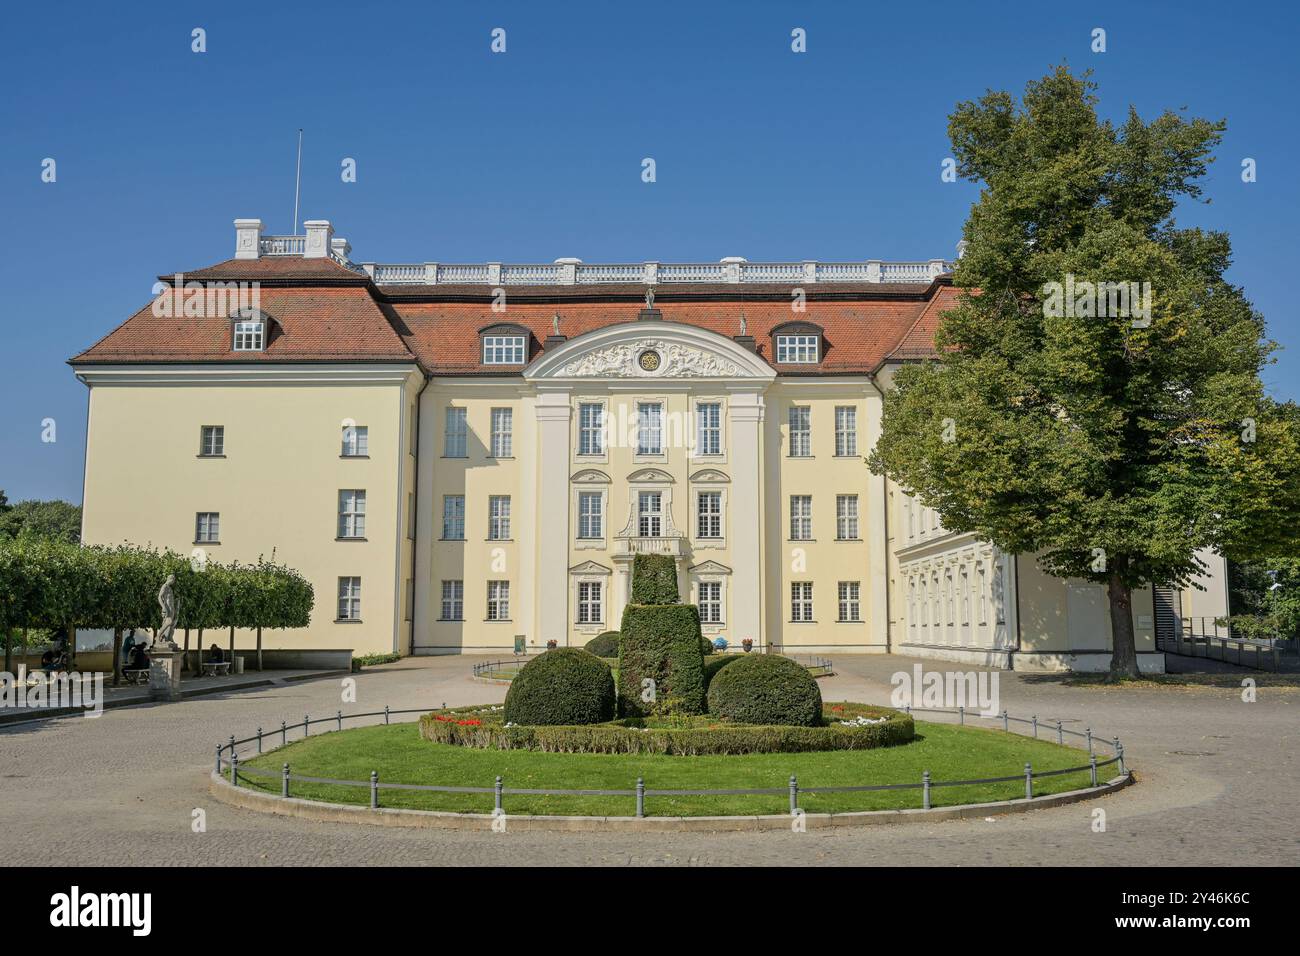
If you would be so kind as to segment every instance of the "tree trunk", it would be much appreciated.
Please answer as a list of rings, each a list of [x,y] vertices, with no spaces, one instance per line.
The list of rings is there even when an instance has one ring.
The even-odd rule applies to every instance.
[[[13,675],[14,671],[12,664],[12,642],[15,632],[6,627],[3,633],[5,659],[4,662],[4,673]]]
[[[1110,673],[1110,680],[1134,679],[1139,676],[1132,615],[1132,598],[1131,589],[1123,583],[1118,572],[1111,570],[1107,583],[1112,639],[1112,659]]]
[[[66,638],[68,665],[68,671],[75,670],[76,664],[76,629],[75,625],[68,625],[66,629]]]
[[[229,673],[233,674],[235,669],[234,664],[235,638],[235,627],[231,624],[229,631]]]
[[[115,627],[113,633],[112,681],[112,686],[118,686],[120,683],[121,669],[121,658],[123,638],[123,631],[121,627]]]
[[[191,669],[189,657],[190,647],[190,630],[187,626],[184,630],[183,669],[192,674],[195,672]]]
[[[262,650],[262,628],[260,624],[257,628],[256,638],[257,642],[257,669],[260,673],[263,669]]]
[[[202,643],[204,628],[200,626],[197,630],[197,652],[199,669],[197,673],[202,673],[203,656],[204,650]]]

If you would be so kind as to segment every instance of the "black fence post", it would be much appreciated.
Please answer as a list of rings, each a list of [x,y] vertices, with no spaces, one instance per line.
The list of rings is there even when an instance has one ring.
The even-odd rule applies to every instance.
[[[386,726],[390,723],[390,714],[389,705],[385,705],[384,714],[384,720]]]
[[[796,776],[792,774],[789,779],[789,791],[790,811],[793,815],[798,809],[798,786]]]
[[[922,777],[923,803],[923,809],[927,810],[931,809],[931,775],[929,771],[925,770]]]
[[[959,724],[964,725],[965,710],[964,705],[959,705],[958,708]]]
[[[221,772],[221,757],[222,745],[218,744],[216,747],[216,755],[215,772],[219,775]]]
[[[1063,746],[1063,734],[1062,723],[1060,719],[1057,719],[1056,723],[1056,727],[1058,739],[1058,744]]]
[[[342,727],[342,714],[340,709],[337,713],[337,730],[341,731]]]
[[[644,818],[645,785],[642,777],[638,777],[636,783],[636,818]]]
[[[1033,781],[1032,768],[1030,763],[1026,762],[1024,769],[1025,773],[1025,799],[1033,799]]]
[[[1094,748],[1092,731],[1090,727],[1085,729],[1087,741],[1087,745],[1090,756],[1094,754]]]
[[[1004,732],[1009,732],[1009,718],[1008,713],[1006,709],[1004,709],[1001,714],[1003,723],[1003,728]]]
[[[310,720],[308,715],[304,715],[304,737],[309,736]]]
[[[1037,715],[1033,715],[1031,719],[1033,728],[1033,735],[1035,739],[1038,737],[1038,719]]]
[[[378,776],[377,771],[372,770],[370,777],[370,809],[377,809],[379,805],[378,798],[379,791],[378,782]]]
[[[282,740],[282,746],[287,745],[287,726],[286,721],[282,720],[281,724]]]
[[[1090,768],[1091,786],[1095,788],[1098,784],[1098,780],[1097,761],[1095,755],[1090,755]]]
[[[260,755],[263,751],[263,732],[260,726],[257,729],[257,751]]]
[[[237,774],[238,758],[232,747],[230,766],[230,782],[232,786],[237,785]]]

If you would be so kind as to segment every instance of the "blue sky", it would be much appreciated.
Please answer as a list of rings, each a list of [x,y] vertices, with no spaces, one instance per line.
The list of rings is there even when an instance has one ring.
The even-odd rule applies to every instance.
[[[1105,115],[1122,117],[1131,102],[1147,118],[1168,107],[1229,122],[1205,188],[1213,203],[1182,208],[1179,221],[1230,231],[1236,251],[1231,278],[1243,286],[1285,350],[1265,378],[1275,397],[1300,398],[1300,330],[1288,284],[1293,279],[1300,186],[1291,166],[1300,149],[1295,110],[1297,21],[1290,4],[1132,3],[999,2],[975,4],[776,3],[226,3],[12,4],[0,40],[0,166],[5,306],[0,315],[0,485],[11,498],[80,498],[87,395],[64,362],[147,302],[156,275],[211,264],[233,254],[233,218],[262,217],[270,234],[291,231],[296,129],[305,128],[301,218],[330,218],[360,261],[714,260],[736,254],[755,260],[918,259],[952,255],[976,187],[940,182],[947,115],[955,103],[994,88],[1017,91],[1058,62],[1095,70]],[[1241,183],[1242,157],[1258,161],[1258,182]],[[207,53],[190,52],[193,28],[207,30]],[[642,158],[656,159],[657,183],[641,182]],[[357,183],[340,181],[344,157],[357,160]],[[1089,50],[1094,27],[1107,30],[1107,52]],[[490,32],[506,29],[506,53],[490,52]],[[57,183],[40,182],[44,158],[57,161]],[[807,30],[807,53],[792,53],[790,33]],[[56,442],[41,441],[45,418],[56,420]]]

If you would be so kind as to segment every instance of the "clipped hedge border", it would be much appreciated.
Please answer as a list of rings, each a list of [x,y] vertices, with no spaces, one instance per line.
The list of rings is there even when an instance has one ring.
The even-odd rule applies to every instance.
[[[556,753],[656,754],[691,756],[871,749],[908,743],[915,738],[913,717],[892,709],[845,702],[827,705],[824,714],[829,724],[820,727],[732,725],[681,728],[665,727],[640,728],[611,723],[590,725],[506,726],[501,711],[480,705],[435,711],[421,716],[419,726],[420,737],[431,742],[484,749],[523,750]],[[859,716],[888,718],[884,723],[846,726],[839,722]]]

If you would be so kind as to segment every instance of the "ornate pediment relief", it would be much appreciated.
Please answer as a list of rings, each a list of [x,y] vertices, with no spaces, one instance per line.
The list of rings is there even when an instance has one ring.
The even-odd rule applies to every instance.
[[[616,344],[592,350],[566,363],[559,372],[562,377],[669,378],[722,378],[737,377],[743,374],[737,363],[717,353],[689,345],[653,338],[647,338],[636,342]]]
[[[610,479],[608,475],[598,469],[584,469],[572,475],[571,481],[577,483],[610,483]]]
[[[593,561],[587,561],[570,568],[570,573],[576,575],[609,575],[613,573],[611,569]]]
[[[691,483],[725,483],[730,481],[729,476],[725,473],[719,470],[710,468],[699,470],[690,476]]]
[[[710,560],[690,567],[689,571],[694,574],[723,574],[728,575],[732,573],[730,568],[718,562]]]
[[[674,479],[670,473],[665,470],[656,468],[644,468],[629,474],[627,481],[631,483],[673,483]]]

